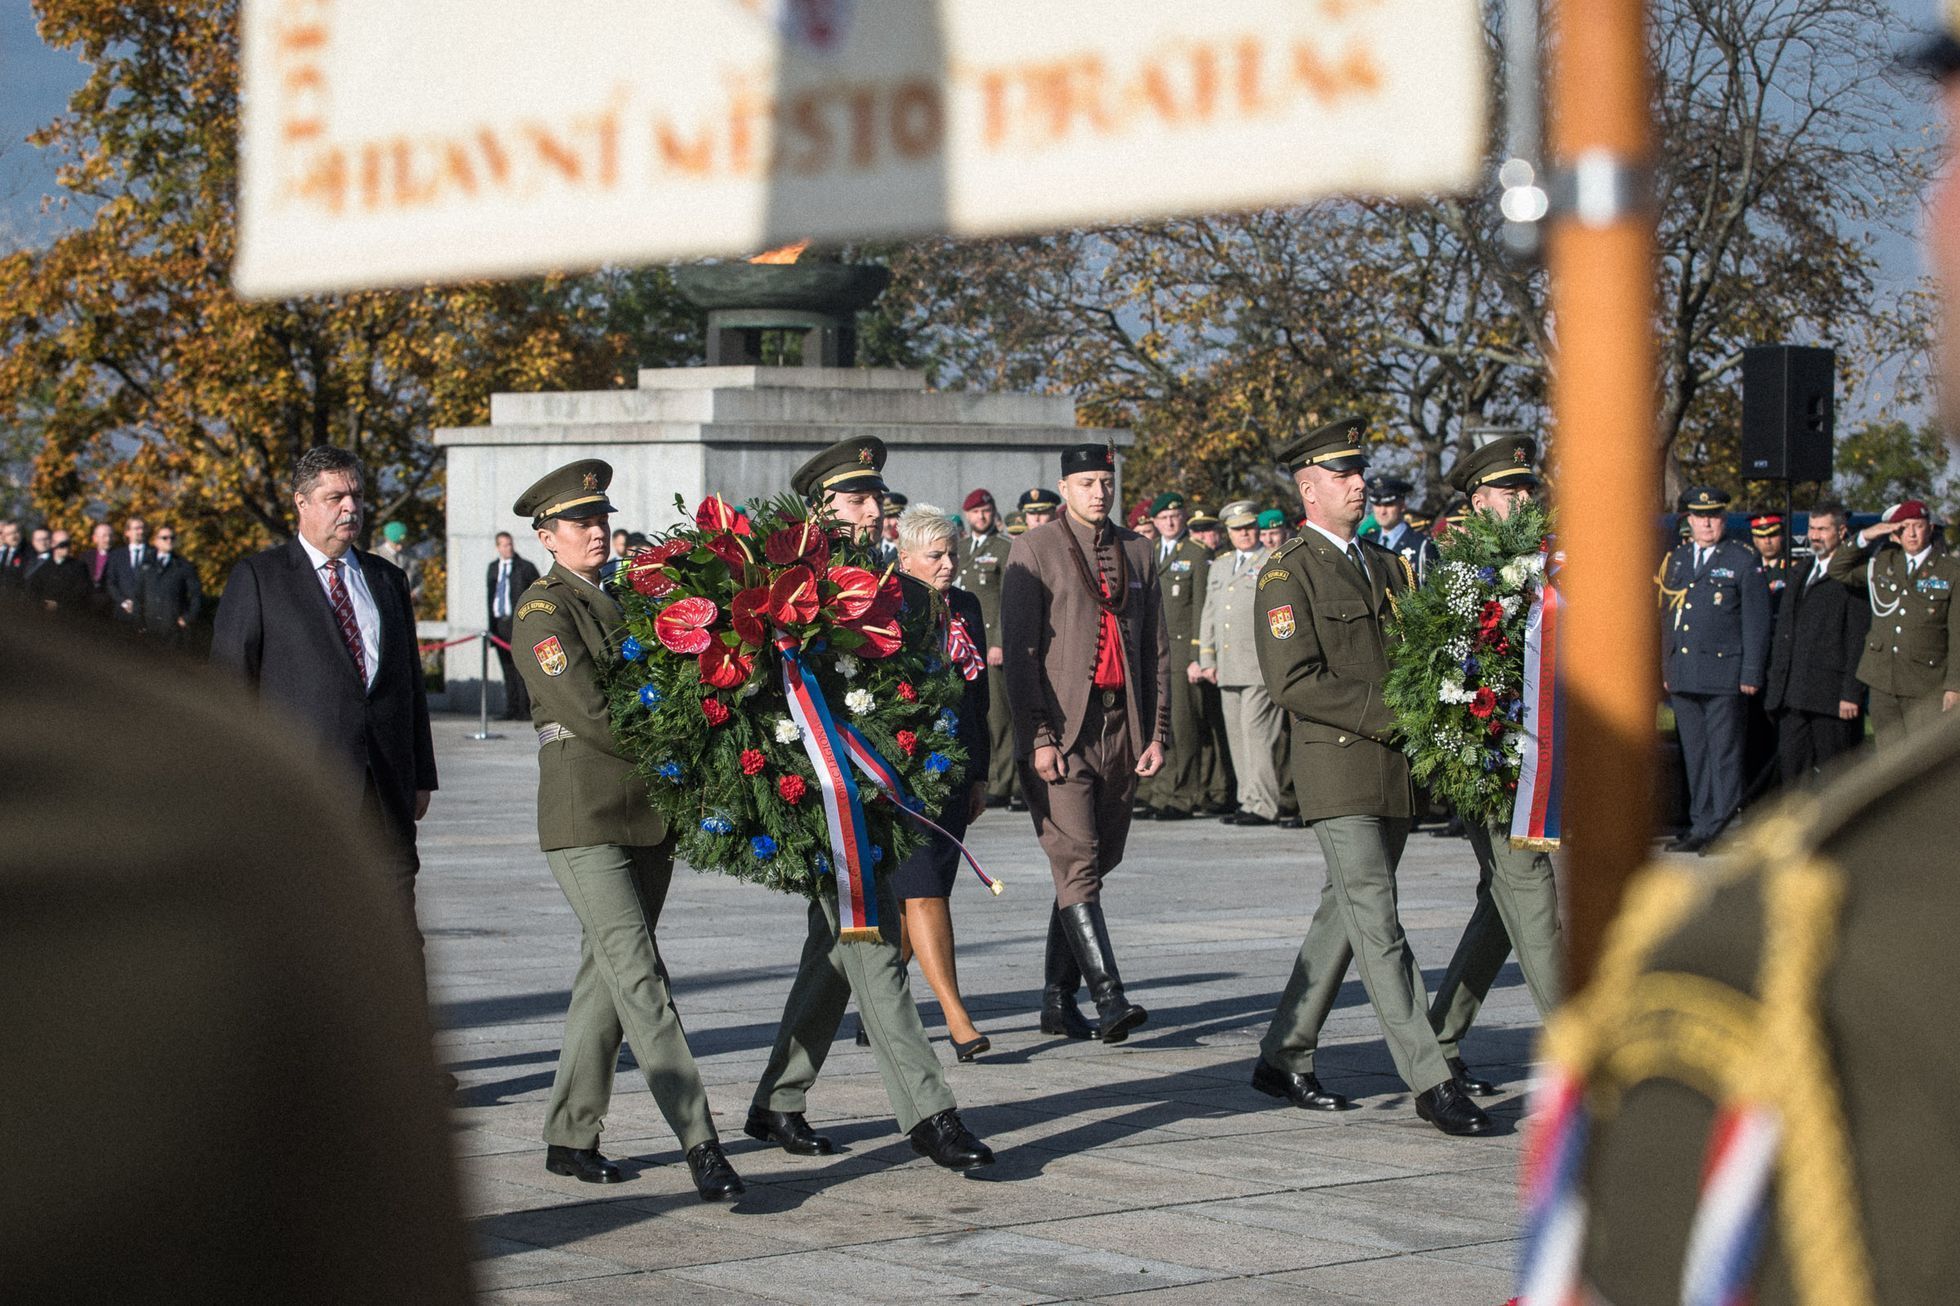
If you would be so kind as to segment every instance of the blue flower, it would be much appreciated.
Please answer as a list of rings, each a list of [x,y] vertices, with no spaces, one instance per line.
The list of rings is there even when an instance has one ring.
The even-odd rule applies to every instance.
[[[884,858],[884,850],[882,846],[872,845],[870,849],[870,860],[873,867],[880,863]]]
[[[959,724],[958,714],[949,708],[941,709],[935,728],[939,733],[952,734],[957,731]]]
[[[1496,579],[1497,573],[1494,567],[1486,565],[1479,568],[1477,573],[1480,580],[1485,584],[1493,584]]]
[[[640,688],[638,696],[640,704],[650,710],[654,708],[663,700],[663,696],[658,687],[652,684],[646,684]]]
[[[751,837],[750,844],[752,853],[758,860],[765,861],[770,860],[775,855],[777,848],[775,841],[769,835]]]
[[[1496,771],[1501,761],[1501,756],[1499,752],[1492,750],[1485,752],[1482,759],[1482,769],[1487,773]]]
[[[950,769],[952,761],[940,752],[934,751],[927,758],[924,763],[924,769],[929,773],[937,775],[945,772]]]
[[[734,828],[731,822],[725,818],[717,815],[702,819],[699,824],[699,828],[704,832],[714,835],[726,835],[732,833]]]
[[[660,764],[656,769],[658,774],[668,781],[678,782],[682,774],[682,768],[675,762],[670,760]]]
[[[929,657],[925,665],[926,674],[936,674],[941,668],[941,662],[935,657]]]
[[[814,655],[825,651],[827,647],[827,639],[819,638],[810,643],[806,649],[807,652]]]
[[[1467,680],[1478,675],[1480,670],[1480,663],[1473,655],[1463,659],[1461,666],[1463,673]]]
[[[1520,722],[1524,714],[1524,702],[1521,697],[1512,700],[1506,712],[1507,718],[1514,722]]]
[[[628,661],[637,661],[645,656],[645,650],[635,638],[628,636],[621,647],[621,656]]]
[[[832,875],[832,867],[826,855],[822,853],[817,853],[815,859],[815,867],[820,874],[827,876]]]

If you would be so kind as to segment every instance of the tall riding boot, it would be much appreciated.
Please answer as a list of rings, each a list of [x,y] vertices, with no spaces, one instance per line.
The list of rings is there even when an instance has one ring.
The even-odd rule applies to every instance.
[[[1076,998],[1082,977],[1064,930],[1059,907],[1058,903],[1052,905],[1046,947],[1040,1029],[1042,1033],[1082,1039],[1095,1037],[1097,1031],[1080,1013]]]
[[[1083,903],[1061,910],[1064,931],[1100,1016],[1100,1038],[1107,1043],[1123,1042],[1129,1031],[1147,1021],[1147,1010],[1127,1001],[1115,963],[1105,920],[1099,903]]]

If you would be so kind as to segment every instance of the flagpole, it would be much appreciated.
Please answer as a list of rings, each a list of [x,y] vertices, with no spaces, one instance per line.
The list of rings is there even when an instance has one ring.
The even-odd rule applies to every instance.
[[[1652,155],[1644,0],[1553,0],[1556,40],[1550,99],[1554,207],[1547,246],[1551,304],[1558,349],[1552,387],[1554,468],[1560,547],[1565,550],[1562,673],[1566,678],[1568,759],[1566,815],[1569,992],[1585,986],[1626,882],[1649,856],[1659,640],[1650,576],[1659,467],[1655,441],[1654,228],[1646,174]]]

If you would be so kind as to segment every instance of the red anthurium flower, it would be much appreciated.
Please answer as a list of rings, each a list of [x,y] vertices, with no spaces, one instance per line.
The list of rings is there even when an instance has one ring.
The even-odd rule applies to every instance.
[[[918,696],[915,688],[908,682],[901,681],[897,687],[897,693],[902,700],[909,703],[918,702]]]
[[[869,659],[877,659],[889,656],[902,646],[902,636],[895,620],[888,620],[874,624],[868,621],[854,624],[849,627],[864,637],[864,644],[856,650],[858,656]]]
[[[693,546],[689,541],[681,539],[669,539],[637,554],[636,558],[650,557],[657,564],[665,564],[688,554]]]
[[[731,507],[720,495],[714,495],[703,501],[697,509],[695,516],[696,525],[703,531],[723,531],[749,537],[752,533],[751,524],[747,516]]]
[[[866,616],[866,620],[881,624],[894,619],[904,605],[902,586],[897,576],[893,574],[884,576],[879,584],[878,591]]]
[[[746,681],[753,667],[753,658],[737,646],[732,648],[720,639],[713,639],[699,657],[700,681],[719,689],[734,689]]]
[[[779,529],[770,535],[764,545],[764,557],[775,566],[805,565],[821,575],[828,564],[830,553],[829,538],[816,522],[806,521],[800,525]]]
[[[793,805],[799,802],[806,792],[806,782],[799,776],[791,774],[779,777],[777,784],[778,795],[787,803]]]
[[[693,596],[678,600],[664,608],[655,619],[655,632],[662,645],[674,653],[686,655],[698,654],[709,646],[711,637],[707,629],[719,615],[719,609],[714,602],[704,597]]]
[[[907,756],[911,756],[915,752],[917,741],[916,733],[908,730],[899,730],[895,737],[900,748]]]
[[[851,622],[863,617],[870,609],[879,592],[879,579],[872,572],[856,566],[840,565],[830,569],[826,578],[837,586],[837,592],[831,601],[831,606],[840,621]]]
[[[767,762],[765,755],[757,749],[747,749],[740,752],[739,763],[744,776],[755,776],[766,768]]]
[[[635,552],[628,565],[628,575],[633,588],[640,593],[649,597],[661,597],[675,588],[675,582],[660,569],[666,560],[654,549],[646,549]]]
[[[730,709],[718,699],[711,697],[703,700],[702,709],[704,716],[711,726],[719,726],[729,720],[731,715]]]
[[[1472,715],[1480,719],[1490,718],[1495,708],[1497,701],[1495,692],[1489,686],[1482,686],[1476,692],[1474,698],[1468,709]]]
[[[770,587],[766,609],[767,616],[778,625],[787,626],[806,624],[815,618],[819,605],[818,583],[814,572],[805,566],[798,565],[787,569],[778,575]]]
[[[764,647],[768,637],[766,613],[769,595],[768,587],[757,586],[737,592],[730,605],[731,620],[734,630],[744,644],[758,649]]]
[[[744,569],[751,561],[745,547],[733,533],[723,532],[705,541],[703,546],[727,564],[731,573],[739,579]]]

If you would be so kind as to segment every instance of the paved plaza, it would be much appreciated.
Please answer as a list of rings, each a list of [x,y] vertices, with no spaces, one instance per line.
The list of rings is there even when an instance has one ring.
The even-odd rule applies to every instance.
[[[725,1144],[749,1191],[733,1205],[704,1205],[640,1075],[623,1059],[602,1149],[625,1164],[628,1183],[596,1187],[546,1173],[539,1134],[577,952],[578,926],[535,845],[535,749],[525,726],[493,724],[506,738],[476,742],[473,719],[437,718],[442,789],[421,829],[421,894],[441,1059],[462,1081],[453,1123],[485,1300],[497,1303],[998,1301],[1504,1303],[1520,1248],[1515,1189],[1523,1093],[1537,1022],[1515,965],[1507,967],[1464,1054],[1507,1091],[1486,1102],[1499,1136],[1450,1140],[1417,1119],[1352,969],[1317,1065],[1325,1085],[1358,1101],[1346,1114],[1303,1112],[1250,1090],[1247,1077],[1325,874],[1310,832],[1230,829],[1211,821],[1140,824],[1105,899],[1129,995],[1151,1009],[1151,1022],[1122,1045],[1072,1043],[1040,1034],[1035,1026],[1051,883],[1026,815],[994,811],[976,825],[970,845],[1008,889],[996,900],[968,877],[953,897],[963,991],[994,1052],[975,1065],[955,1064],[928,987],[912,980],[965,1121],[997,1151],[997,1164],[962,1177],[917,1158],[894,1126],[870,1052],[852,1046],[850,1015],[810,1100],[810,1123],[837,1141],[839,1155],[804,1159],[749,1141],[740,1131],[805,935],[802,903],[727,878],[678,869],[659,938]],[[1415,835],[1401,873],[1402,914],[1433,992],[1471,904],[1475,875],[1468,843]]]

